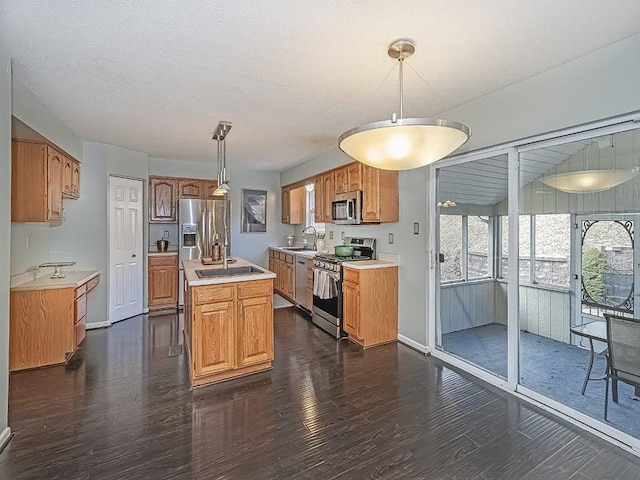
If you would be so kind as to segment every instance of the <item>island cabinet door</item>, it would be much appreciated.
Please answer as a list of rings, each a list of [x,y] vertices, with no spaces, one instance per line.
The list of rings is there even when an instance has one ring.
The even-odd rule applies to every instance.
[[[239,300],[239,310],[237,331],[238,345],[238,367],[244,367],[273,360],[274,355],[273,338],[273,314],[272,295]]]
[[[193,346],[194,376],[200,376],[221,373],[235,368],[234,343],[234,322],[233,301],[227,301],[202,305],[194,307]]]

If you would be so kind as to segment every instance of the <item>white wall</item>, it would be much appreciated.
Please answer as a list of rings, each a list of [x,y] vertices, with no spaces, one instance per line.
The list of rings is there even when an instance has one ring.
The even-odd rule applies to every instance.
[[[78,263],[77,269],[99,269],[102,275],[100,283],[89,298],[89,307],[87,313],[87,325],[108,321],[109,250],[108,201],[109,175],[113,175],[141,179],[145,188],[147,183],[148,155],[114,146],[84,141],[83,148],[84,161],[81,172],[81,186],[80,199],[65,207],[67,211],[67,221],[58,229],[51,229],[51,252],[58,258],[67,255]],[[146,228],[142,228],[145,236],[143,242],[144,256],[143,273],[146,272],[146,251],[147,245]],[[146,225],[147,209],[143,209],[143,225]],[[146,280],[142,290],[146,293]]]
[[[8,425],[8,368],[9,334],[9,291],[10,269],[10,241],[11,169],[11,60],[3,45],[0,45],[0,173],[0,226],[0,438]]]

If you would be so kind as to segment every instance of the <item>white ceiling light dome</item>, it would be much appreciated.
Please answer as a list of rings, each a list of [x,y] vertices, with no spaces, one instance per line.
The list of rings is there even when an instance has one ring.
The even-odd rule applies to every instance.
[[[407,39],[400,39],[390,45],[388,51],[389,56],[399,61],[400,96],[400,118],[393,114],[391,120],[380,121],[366,124],[349,130],[339,137],[339,149],[358,161],[382,170],[403,170],[416,168],[428,165],[450,154],[464,144],[471,136],[471,129],[462,123],[448,120],[429,118],[403,118],[403,61],[415,52],[415,47],[412,41]]]

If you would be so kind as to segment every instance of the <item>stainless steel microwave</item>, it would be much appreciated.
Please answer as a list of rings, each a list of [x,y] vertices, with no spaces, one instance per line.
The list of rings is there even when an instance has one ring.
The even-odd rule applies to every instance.
[[[339,224],[362,224],[362,191],[353,191],[342,194],[337,194],[332,202],[332,223]]]

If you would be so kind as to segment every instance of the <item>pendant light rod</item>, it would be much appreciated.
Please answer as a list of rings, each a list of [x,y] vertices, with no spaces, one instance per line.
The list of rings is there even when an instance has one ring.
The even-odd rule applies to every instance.
[[[217,179],[217,188],[214,192],[214,195],[221,195],[226,194],[229,188],[226,172],[226,138],[232,126],[231,122],[221,121],[213,131],[212,138],[217,141],[217,158],[218,162]]]
[[[400,114],[399,112],[400,119],[402,119],[404,115],[403,114],[403,66],[404,58],[400,56],[399,61],[399,84],[400,82],[399,90],[400,110]]]

